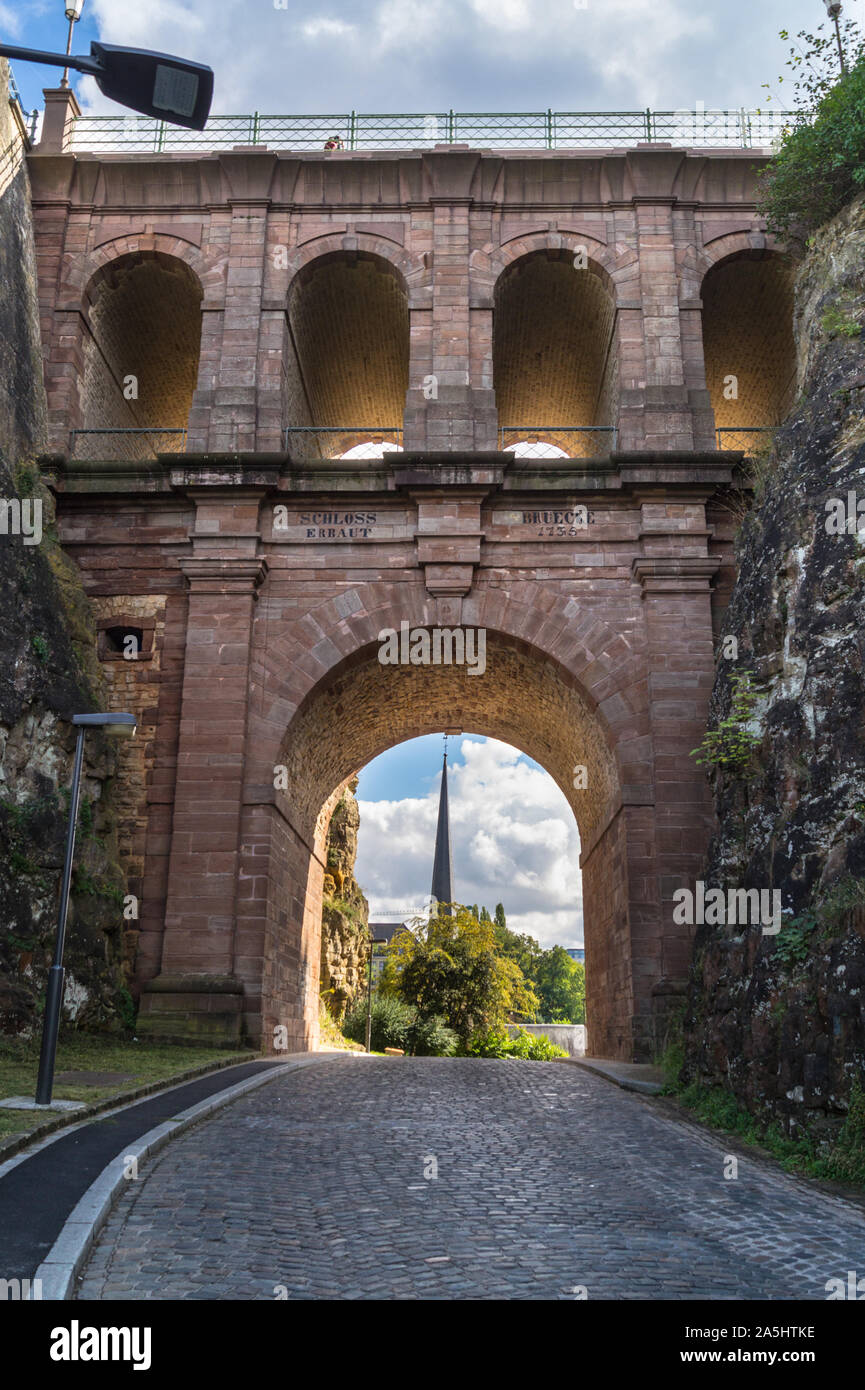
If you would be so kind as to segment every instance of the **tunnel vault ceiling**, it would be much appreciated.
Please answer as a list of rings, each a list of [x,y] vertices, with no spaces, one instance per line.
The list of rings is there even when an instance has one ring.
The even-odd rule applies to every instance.
[[[401,427],[409,378],[409,312],[406,292],[396,273],[379,258],[362,254],[338,254],[315,261],[298,276],[290,294],[288,315],[292,339],[313,424],[318,427],[359,426]]]
[[[546,769],[561,788],[573,808],[584,844],[602,825],[618,801],[618,774],[599,719],[560,668],[531,649],[515,645],[487,631],[486,673],[471,677],[464,666],[382,666],[376,658],[377,647],[312,693],[293,719],[286,736],[282,756],[292,794],[285,812],[298,831],[312,842],[326,827],[334,791],[378,754],[405,740],[446,729],[491,736],[519,748]],[[578,764],[587,767],[587,789],[574,789],[574,769]]]
[[[498,281],[495,298],[493,348],[495,392],[501,426],[526,424],[572,426],[606,425],[605,383],[612,375],[613,302],[602,280],[590,269],[575,269],[573,254],[536,253],[515,263]]]
[[[793,295],[791,267],[781,256],[742,257],[725,260],[708,272],[703,284],[703,335],[707,383],[718,428],[763,427],[779,424],[789,407],[795,387],[796,355],[793,333]],[[725,398],[725,378],[736,376],[738,397]]]
[[[156,426],[185,429],[197,381],[201,336],[201,287],[193,272],[183,262],[161,254],[142,253],[115,261],[90,289],[88,319],[92,336],[86,349],[84,383],[84,420],[86,428]],[[137,378],[138,399],[124,397],[124,382],[131,374]]]

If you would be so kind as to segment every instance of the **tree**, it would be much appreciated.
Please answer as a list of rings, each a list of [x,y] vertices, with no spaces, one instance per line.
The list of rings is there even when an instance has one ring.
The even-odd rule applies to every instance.
[[[426,923],[418,922],[396,934],[385,969],[383,985],[417,1008],[420,1017],[442,1016],[464,1044],[476,1033],[504,1027],[512,1016],[531,1018],[540,1003],[515,961],[505,956],[499,951],[492,919],[478,920],[468,908],[454,904],[454,916],[436,915]]]
[[[516,963],[524,976],[529,982],[534,981],[537,964],[543,953],[539,944],[532,936],[514,933],[504,925],[500,925],[497,911],[497,916],[494,926],[496,942],[502,954]]]
[[[581,1023],[585,1022],[585,972],[582,964],[573,960],[564,948],[557,945],[542,954],[537,964],[534,979],[534,987],[540,1001],[541,1021]]]
[[[495,926],[499,931],[504,932],[507,930],[505,914],[503,904],[501,903],[496,905],[494,917]]]
[[[800,30],[787,65],[794,75],[793,98],[795,105],[776,154],[759,178],[759,209],[771,230],[787,241],[806,242],[810,235],[865,189],[865,40],[854,21],[847,21],[843,29],[847,71],[841,76],[834,32],[823,34],[822,24],[814,35]],[[780,36],[789,40],[790,34],[784,29]]]

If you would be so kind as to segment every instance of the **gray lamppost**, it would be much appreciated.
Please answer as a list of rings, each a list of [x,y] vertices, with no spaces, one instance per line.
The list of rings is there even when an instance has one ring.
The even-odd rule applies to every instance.
[[[66,0],[65,9],[65,14],[69,24],[66,54],[67,58],[71,55],[74,29],[74,24],[80,20],[83,8],[84,0]],[[64,71],[61,81],[61,86],[65,87],[69,86],[69,70],[68,65]]]
[[[370,950],[369,961],[367,1015],[366,1042],[366,1050],[369,1055],[371,1049],[371,1016],[374,946],[378,944],[387,944],[387,938],[374,938],[370,932],[369,941]]]
[[[840,63],[842,74],[846,74],[846,67],[843,47],[840,28],[840,16],[842,12],[842,3],[838,0],[824,0],[825,7],[830,18],[834,20],[839,53]]]
[[[66,971],[62,965],[77,825],[85,735],[88,728],[102,728],[106,733],[121,737],[134,737],[137,721],[132,713],[76,714],[71,721],[78,730],[70,794],[69,819],[54,958],[49,974],[43,1023],[39,1068],[35,1100],[37,1105],[51,1105],[56,1052]]]

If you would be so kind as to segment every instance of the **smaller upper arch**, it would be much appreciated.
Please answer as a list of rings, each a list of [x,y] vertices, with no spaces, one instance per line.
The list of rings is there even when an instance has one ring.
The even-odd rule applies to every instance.
[[[779,240],[768,233],[758,232],[751,228],[722,234],[695,250],[694,271],[700,284],[712,269],[723,262],[739,258],[758,260],[774,257],[789,261],[789,252]]]
[[[187,267],[199,285],[202,295],[209,298],[215,285],[224,285],[225,271],[216,258],[186,240],[166,234],[155,233],[151,234],[122,235],[104,243],[86,256],[68,256],[66,283],[73,291],[77,291],[83,306],[103,279],[110,275],[112,268],[136,258],[161,258],[167,262],[180,262]]]
[[[623,268],[616,265],[615,249],[591,237],[570,232],[547,231],[530,233],[510,238],[507,242],[494,247],[490,245],[472,258],[475,274],[485,280],[492,295],[502,276],[517,262],[526,260],[540,253],[551,253],[561,257],[576,257],[579,252],[585,252],[587,271],[599,278],[615,302],[616,298],[616,275]]]
[[[408,297],[409,306],[413,308],[413,295],[424,287],[431,277],[423,257],[413,256],[389,239],[365,233],[355,233],[349,236],[344,233],[333,233],[314,238],[289,252],[286,267],[288,280],[287,292],[290,297],[298,283],[313,267],[360,254],[382,264],[393,274]]]

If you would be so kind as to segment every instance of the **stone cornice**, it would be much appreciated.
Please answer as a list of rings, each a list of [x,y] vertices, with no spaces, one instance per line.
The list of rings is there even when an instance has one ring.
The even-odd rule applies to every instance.
[[[178,563],[193,593],[231,594],[254,594],[266,577],[269,565],[264,557],[248,558],[243,557],[229,558],[214,556],[181,557]]]
[[[690,592],[707,590],[722,563],[721,556],[666,556],[650,557],[636,557],[632,562],[632,574],[641,584],[643,595],[674,592]]]
[[[704,500],[720,489],[742,484],[737,475],[744,455],[730,451],[692,452],[633,451],[590,460],[550,459],[539,464],[501,452],[400,453],[399,462],[381,461],[333,460],[297,462],[284,453],[167,454],[139,462],[70,460],[63,454],[42,455],[40,465],[51,477],[54,490],[68,496],[208,492],[253,490],[286,498],[339,495],[363,497],[400,493],[414,500],[458,492],[467,500],[497,492],[509,497],[562,495],[601,496],[616,493],[637,500],[656,500],[660,494]]]

